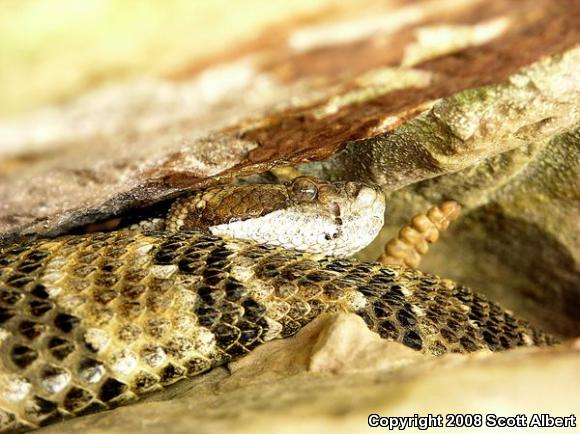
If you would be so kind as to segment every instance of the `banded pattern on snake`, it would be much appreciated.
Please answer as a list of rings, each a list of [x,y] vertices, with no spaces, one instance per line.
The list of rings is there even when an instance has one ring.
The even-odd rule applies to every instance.
[[[243,355],[264,342],[293,335],[322,312],[353,312],[361,316],[371,329],[384,338],[396,341],[416,350],[438,355],[448,352],[470,352],[482,349],[497,351],[521,346],[551,344],[554,339],[515,317],[487,298],[449,281],[406,268],[359,262],[341,257],[361,248],[360,237],[373,238],[382,224],[384,199],[376,188],[356,183],[331,184],[299,178],[283,188],[268,186],[258,195],[258,186],[207,191],[177,202],[171,212],[164,231],[118,230],[112,232],[65,236],[6,247],[0,256],[0,431],[22,431],[66,418],[117,406],[186,377],[196,375]],[[321,233],[307,242],[315,246],[313,253],[231,238],[232,226],[242,226],[246,221],[244,236],[280,234],[300,249],[304,230],[322,229]],[[256,204],[269,195],[265,208],[255,212]],[[324,251],[337,252],[337,256],[323,256]],[[241,190],[251,199],[239,200]],[[223,202],[234,194],[238,201]]]

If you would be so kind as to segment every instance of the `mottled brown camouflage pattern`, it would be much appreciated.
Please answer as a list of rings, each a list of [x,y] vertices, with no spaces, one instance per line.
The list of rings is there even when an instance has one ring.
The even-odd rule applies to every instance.
[[[9,247],[0,254],[0,417],[2,431],[23,430],[64,418],[113,407],[179,380],[200,373],[247,353],[263,342],[292,335],[322,312],[357,312],[380,335],[426,353],[469,352],[484,349],[498,351],[520,346],[549,344],[553,340],[483,297],[451,282],[413,270],[327,257],[322,258],[294,251],[216,237],[196,232],[169,233],[165,232],[146,233],[124,230],[115,232],[70,236]]]
[[[241,221],[260,217],[277,210],[294,208],[298,208],[305,213],[315,211],[317,215],[325,213],[331,218],[340,217],[340,210],[332,206],[338,199],[353,200],[362,188],[367,187],[379,191],[377,187],[358,182],[328,182],[313,177],[301,176],[285,184],[260,184],[258,189],[255,184],[238,185],[234,184],[211,187],[185,196],[175,201],[166,220],[166,229],[171,231],[188,230],[197,230],[206,231],[209,227],[236,221]]]

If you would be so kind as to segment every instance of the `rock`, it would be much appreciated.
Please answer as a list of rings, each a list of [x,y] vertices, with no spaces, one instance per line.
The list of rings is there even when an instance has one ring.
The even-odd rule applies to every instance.
[[[458,172],[412,184],[389,195],[387,215],[388,223],[379,239],[360,257],[367,260],[376,258],[385,241],[394,235],[400,226],[409,220],[411,216],[445,200],[452,199],[463,204],[463,216],[431,251],[422,265],[422,269],[468,284],[547,329],[564,335],[577,336],[580,329],[580,262],[580,239],[578,235],[580,216],[580,137],[579,122],[555,131],[541,128],[531,137],[529,128],[525,144],[487,159]],[[415,120],[394,131],[390,140],[397,141],[400,128],[407,138]],[[460,152],[445,156],[445,161],[455,160],[465,162],[465,156]],[[418,143],[422,132],[413,133]],[[378,157],[379,165],[385,162]],[[492,152],[493,147],[484,148]],[[499,137],[495,143],[502,143]],[[566,104],[561,109],[568,110]],[[558,116],[556,111],[552,120]]]
[[[537,142],[546,140],[575,127],[580,120],[574,109],[580,102],[580,75],[574,72],[580,62],[580,49],[573,49],[568,52],[544,59],[513,74],[504,81],[483,87],[465,90],[435,103],[433,107],[391,131],[373,138],[348,144],[345,149],[329,159],[304,170],[317,170],[339,179],[363,179],[380,184],[388,191],[395,190],[414,182],[458,171],[478,164],[499,154]],[[498,179],[488,179],[486,183],[497,186]]]
[[[181,178],[199,182],[214,174],[223,172],[238,163],[256,145],[250,142],[219,136],[201,139],[182,137],[161,133],[161,137],[149,135],[148,140],[122,149],[117,149],[118,144],[110,143],[73,149],[62,158],[47,158],[38,162],[37,167],[8,177],[0,190],[0,202],[2,206],[0,217],[0,241],[8,242],[19,236],[58,235],[77,227],[116,215],[129,207],[138,208],[174,196],[187,188],[183,186],[169,185],[169,178],[177,185]]]
[[[429,358],[400,344],[383,340],[377,334],[370,332],[362,319],[358,315],[350,314],[334,315],[324,314],[303,329],[297,336],[278,342],[272,342],[256,349],[251,356],[230,364],[232,379],[243,377],[236,383],[243,384],[257,380],[264,381],[262,370],[268,374],[276,372],[282,377],[305,371],[316,373],[352,373],[379,370],[392,370],[405,365]]]

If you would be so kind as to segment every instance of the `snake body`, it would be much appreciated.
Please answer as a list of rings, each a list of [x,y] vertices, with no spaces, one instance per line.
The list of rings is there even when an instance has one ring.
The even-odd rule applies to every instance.
[[[512,315],[493,302],[459,285],[415,270],[305,252],[212,234],[198,229],[182,228],[175,233],[169,230],[152,232],[124,229],[111,232],[74,235],[9,246],[0,254],[0,431],[22,431],[70,417],[115,407],[189,376],[196,375],[241,356],[264,342],[293,335],[322,312],[352,312],[360,315],[371,329],[386,339],[397,341],[415,350],[438,355],[450,352],[466,353],[482,349],[497,351],[527,345],[552,344],[552,338]],[[338,196],[348,189],[343,185],[329,202],[320,201],[339,227],[349,218],[347,206]],[[367,191],[359,187],[342,196],[357,200]],[[182,208],[191,207],[183,202],[170,214],[186,221]],[[374,202],[363,196],[362,202],[372,207]],[[207,207],[207,197],[203,206],[196,205],[191,209],[198,210]],[[333,237],[322,237],[322,241],[337,242]],[[346,251],[338,242],[339,253]],[[337,203],[342,214],[337,218]]]

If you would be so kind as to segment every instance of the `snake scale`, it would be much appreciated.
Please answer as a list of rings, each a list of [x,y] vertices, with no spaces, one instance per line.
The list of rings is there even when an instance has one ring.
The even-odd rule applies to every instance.
[[[291,336],[323,312],[353,312],[361,316],[372,331],[417,350],[438,355],[450,352],[466,353],[482,349],[497,351],[527,345],[550,345],[554,339],[512,315],[497,304],[463,286],[412,269],[361,262],[345,258],[371,241],[383,224],[384,197],[377,188],[358,183],[327,183],[303,177],[288,184],[213,188],[176,201],[166,219],[111,231],[64,236],[8,246],[0,254],[0,432],[20,432],[67,418],[114,407],[183,379],[206,371],[245,354],[266,341]]]

